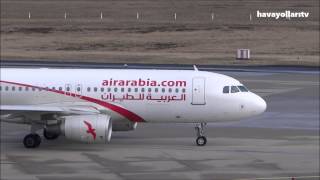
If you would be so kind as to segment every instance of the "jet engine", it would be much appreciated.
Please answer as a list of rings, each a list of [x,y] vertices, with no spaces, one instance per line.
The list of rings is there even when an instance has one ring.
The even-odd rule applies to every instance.
[[[112,123],[113,131],[126,131],[135,130],[137,126],[137,122],[125,121],[113,121]]]
[[[110,117],[111,116],[98,114],[99,115],[86,115],[72,116],[68,116],[64,117],[65,119],[61,125],[61,133],[65,135],[66,138],[72,140],[85,142],[90,143],[106,143],[110,141],[111,140],[112,130],[112,122],[110,118]]]

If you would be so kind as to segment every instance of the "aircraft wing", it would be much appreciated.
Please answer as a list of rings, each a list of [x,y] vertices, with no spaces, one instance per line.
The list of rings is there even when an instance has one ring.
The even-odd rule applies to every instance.
[[[35,117],[39,117],[43,114],[54,114],[67,116],[68,115],[80,115],[97,114],[101,112],[93,106],[80,105],[68,106],[62,106],[40,105],[0,105],[0,109],[1,113],[0,120],[8,122],[16,122],[16,119],[19,118],[31,116]]]
[[[62,107],[54,106],[53,106],[33,105],[0,105],[1,114],[13,113],[18,112],[42,112],[44,113],[53,112],[65,114],[92,114],[99,113],[99,111],[95,108],[91,106],[60,106]]]

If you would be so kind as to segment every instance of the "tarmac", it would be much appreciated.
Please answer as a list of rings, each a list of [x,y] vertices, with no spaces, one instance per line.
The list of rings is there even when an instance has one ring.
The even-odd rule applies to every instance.
[[[292,70],[288,71],[253,71],[249,69],[248,71],[218,71],[222,73],[234,77],[242,82],[252,91],[260,95],[266,100],[268,107],[266,112],[258,117],[235,122],[209,124],[205,131],[208,141],[206,147],[198,147],[195,143],[195,132],[193,124],[139,124],[135,131],[113,133],[112,141],[108,144],[83,144],[69,141],[60,136],[58,140],[52,141],[44,140],[38,149],[24,149],[22,139],[29,131],[28,126],[12,124],[1,123],[1,179],[18,179],[31,180],[35,179],[48,180],[70,179],[74,180],[93,179],[113,179],[117,180],[128,179],[146,180],[153,179],[165,180],[170,179],[217,179],[221,180],[228,179],[240,180],[249,179],[310,179],[314,180],[319,179],[319,72],[301,71]]]

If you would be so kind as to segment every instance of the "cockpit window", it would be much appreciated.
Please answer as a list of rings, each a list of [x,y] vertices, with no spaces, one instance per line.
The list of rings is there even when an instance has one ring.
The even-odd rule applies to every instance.
[[[248,92],[249,90],[244,86],[238,86],[238,88],[239,88],[241,92]]]
[[[229,93],[229,86],[224,86],[223,91],[223,93]]]
[[[231,86],[231,93],[236,93],[240,91],[237,87],[238,86]]]

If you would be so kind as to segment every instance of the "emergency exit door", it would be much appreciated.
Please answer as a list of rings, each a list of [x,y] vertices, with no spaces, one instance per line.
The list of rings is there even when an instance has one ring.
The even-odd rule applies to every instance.
[[[201,77],[195,77],[197,78],[193,78],[192,93],[192,105],[205,105],[205,78]]]

